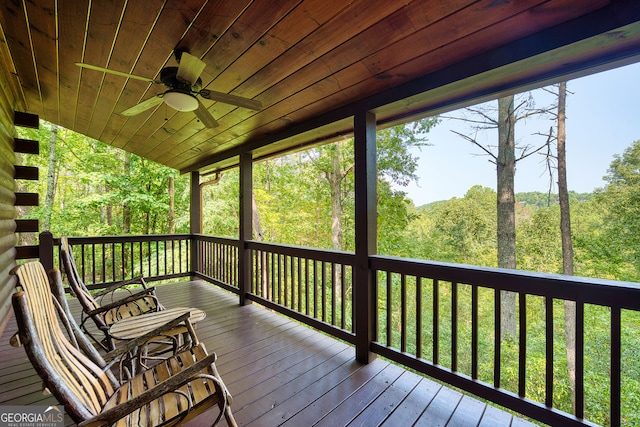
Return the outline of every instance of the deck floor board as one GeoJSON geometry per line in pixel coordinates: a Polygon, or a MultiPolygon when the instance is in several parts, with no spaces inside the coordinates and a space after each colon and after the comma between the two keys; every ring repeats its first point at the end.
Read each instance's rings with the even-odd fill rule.
{"type": "MultiPolygon", "coordinates": [[[[196,333],[209,351],[218,354],[217,368],[234,398],[232,409],[238,424],[244,426],[307,426],[442,425],[475,427],[479,425],[528,426],[534,425],[441,385],[427,378],[405,370],[379,358],[367,365],[354,361],[355,350],[346,344],[255,304],[239,307],[237,296],[207,283],[196,281],[157,286],[158,297],[166,307],[193,306],[205,311],[208,316],[196,325],[196,333]]],[[[11,319],[0,341],[0,405],[55,405],[55,398],[41,394],[41,383],[22,349],[9,346],[7,341],[16,331],[15,319],[11,319]]],[[[210,425],[210,416],[204,415],[188,423],[190,427],[210,425]]],[[[77,313],[78,305],[70,298],[70,305],[77,313]]]]}

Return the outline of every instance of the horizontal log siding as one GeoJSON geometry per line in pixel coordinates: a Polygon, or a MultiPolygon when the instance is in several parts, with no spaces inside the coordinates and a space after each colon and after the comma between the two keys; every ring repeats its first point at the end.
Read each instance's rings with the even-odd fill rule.
{"type": "Polygon", "coordinates": [[[0,334],[3,328],[4,320],[10,308],[10,296],[13,291],[15,279],[8,273],[14,264],[15,256],[15,212],[14,202],[15,198],[14,163],[13,138],[14,134],[13,113],[15,103],[6,82],[0,77],[0,334]]]}

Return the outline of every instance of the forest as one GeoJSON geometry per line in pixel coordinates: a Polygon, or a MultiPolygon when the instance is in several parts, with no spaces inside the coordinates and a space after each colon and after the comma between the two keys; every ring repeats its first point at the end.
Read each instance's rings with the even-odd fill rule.
{"type": "MultiPolygon", "coordinates": [[[[512,264],[505,264],[499,212],[504,206],[497,190],[479,185],[471,186],[464,195],[416,207],[403,188],[417,177],[418,158],[412,148],[430,146],[429,131],[441,124],[445,117],[431,117],[377,131],[378,183],[378,254],[492,267],[505,267],[540,272],[566,274],[567,253],[561,226],[563,215],[570,213],[571,275],[640,282],[640,139],[630,142],[624,152],[614,155],[604,178],[606,185],[589,193],[576,193],[565,188],[564,199],[561,191],[514,193],[511,203],[513,228],[512,264]]],[[[40,182],[22,184],[17,190],[40,193],[41,207],[19,210],[19,218],[39,218],[42,230],[50,230],[54,236],[84,236],[189,233],[189,176],[45,122],[38,130],[21,130],[21,137],[40,140],[40,156],[24,155],[17,160],[22,164],[40,167],[40,182]]],[[[354,211],[353,140],[347,139],[254,163],[254,240],[347,251],[354,251],[354,211]]],[[[238,238],[239,171],[234,169],[203,178],[203,234],[238,238]]],[[[548,144],[533,147],[505,139],[504,146],[511,147],[514,164],[534,152],[548,156],[550,173],[557,181],[560,170],[558,143],[561,139],[556,127],[544,139],[548,144]]],[[[474,131],[459,135],[471,144],[482,144],[472,136],[480,128],[498,128],[501,103],[466,109],[463,117],[474,131]]],[[[534,108],[529,96],[512,98],[505,112],[516,127],[517,118],[537,114],[557,124],[557,103],[548,108],[534,108]]],[[[626,416],[630,424],[639,424],[640,372],[624,386],[626,416]]],[[[631,354],[640,354],[640,326],[634,320],[625,335],[631,338],[631,354]]],[[[592,421],[607,425],[606,409],[597,408],[589,415],[592,421]]],[[[564,390],[558,407],[571,412],[570,391],[564,390]]],[[[494,159],[499,176],[502,154],[484,146],[488,156],[494,159]]],[[[22,235],[20,244],[34,244],[37,235],[22,235]]],[[[597,325],[599,310],[594,310],[590,321],[597,325]]],[[[596,383],[607,379],[595,378],[596,383]]]]}
{"type": "MultiPolygon", "coordinates": [[[[57,129],[58,139],[54,156],[48,156],[52,125],[43,123],[39,131],[26,130],[24,135],[41,141],[41,156],[23,155],[22,164],[40,166],[42,179],[38,182],[22,184],[18,191],[37,192],[46,203],[37,208],[21,209],[20,218],[40,218],[42,230],[50,230],[54,235],[85,236],[138,234],[186,233],[189,229],[189,195],[188,178],[175,171],[63,129],[57,129]],[[52,193],[47,193],[47,181],[54,182],[52,193]]],[[[496,191],[479,185],[471,187],[463,197],[416,206],[400,191],[394,190],[384,177],[379,184],[379,254],[496,267],[496,191]]],[[[630,281],[640,281],[640,219],[640,140],[631,143],[625,152],[612,159],[605,188],[583,194],[570,193],[573,238],[575,247],[576,275],[630,281]]],[[[323,166],[322,151],[343,148],[352,142],[346,141],[334,145],[259,163],[254,167],[255,197],[260,218],[260,239],[265,241],[332,249],[330,190],[323,166]]],[[[556,193],[516,193],[517,260],[519,269],[555,273],[561,272],[561,249],[558,229],[559,205],[556,193]]],[[[238,181],[237,169],[223,173],[218,183],[204,187],[204,233],[226,237],[237,237],[238,181]]],[[[352,176],[347,174],[341,186],[343,250],[353,250],[352,176]]],[[[33,242],[36,237],[27,235],[25,244],[33,242]]]]}

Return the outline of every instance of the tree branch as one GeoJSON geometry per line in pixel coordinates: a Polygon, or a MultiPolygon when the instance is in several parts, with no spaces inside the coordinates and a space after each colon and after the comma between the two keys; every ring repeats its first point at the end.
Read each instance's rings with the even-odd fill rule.
{"type": "Polygon", "coordinates": [[[496,161],[497,161],[497,156],[492,153],[492,152],[472,138],[467,135],[461,133],[454,130],[449,130],[452,132],[465,139],[478,147],[491,157],[496,161]]]}

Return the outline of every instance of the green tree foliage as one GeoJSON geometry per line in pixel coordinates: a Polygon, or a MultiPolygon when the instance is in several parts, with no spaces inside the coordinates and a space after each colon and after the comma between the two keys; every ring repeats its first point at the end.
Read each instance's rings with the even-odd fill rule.
{"type": "Polygon", "coordinates": [[[599,253],[592,253],[593,257],[608,259],[610,264],[615,267],[614,271],[622,280],[639,280],[640,266],[640,139],[625,150],[623,154],[615,156],[604,179],[607,183],[606,187],[597,193],[596,198],[602,217],[600,224],[601,232],[591,240],[595,247],[600,249],[599,253]]]}
{"type": "MultiPolygon", "coordinates": [[[[438,255],[433,258],[441,261],[491,266],[495,266],[497,249],[495,237],[496,229],[496,214],[495,191],[485,187],[473,186],[462,199],[454,198],[429,210],[421,211],[427,216],[431,217],[430,228],[425,232],[425,236],[429,241],[424,243],[437,249],[438,255]]],[[[411,238],[410,234],[407,239],[411,238]]]]}
{"type": "MultiPolygon", "coordinates": [[[[175,177],[178,232],[188,232],[188,177],[180,177],[177,171],[132,155],[129,171],[125,171],[124,152],[100,142],[61,128],[58,134],[56,198],[52,207],[50,231],[55,235],[118,235],[124,233],[123,208],[127,204],[130,208],[132,220],[131,234],[156,234],[168,232],[169,205],[168,178],[175,177]]],[[[40,153],[49,153],[49,142],[50,124],[43,121],[39,130],[22,129],[21,137],[40,141],[40,153]]],[[[47,155],[25,155],[19,160],[25,165],[39,166],[41,176],[46,176],[48,172],[47,155]]],[[[24,191],[37,192],[44,199],[46,180],[27,183],[24,191]]],[[[34,209],[22,217],[42,218],[44,207],[34,209]]]]}
{"type": "Polygon", "coordinates": [[[201,178],[202,188],[202,205],[203,221],[202,230],[204,234],[237,239],[239,235],[239,175],[237,169],[224,172],[218,176],[210,176],[201,178]]]}

